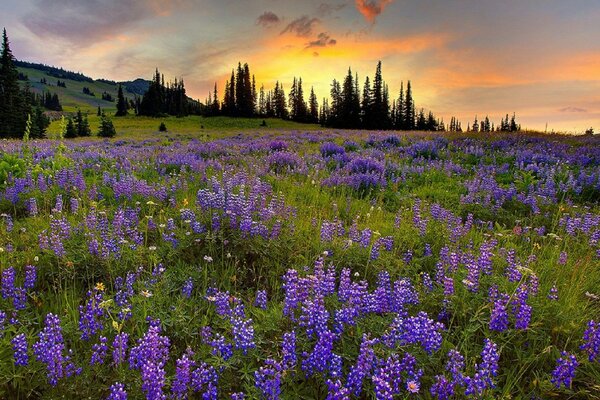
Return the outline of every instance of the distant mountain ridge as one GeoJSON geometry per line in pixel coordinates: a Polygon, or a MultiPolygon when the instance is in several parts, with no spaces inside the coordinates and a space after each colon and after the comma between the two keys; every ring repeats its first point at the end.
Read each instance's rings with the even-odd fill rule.
{"type": "Polygon", "coordinates": [[[87,82],[91,83],[96,82],[100,82],[112,85],[116,85],[121,84],[128,93],[141,96],[147,91],[151,81],[140,78],[130,81],[126,81],[118,82],[106,79],[99,79],[95,80],[79,72],[75,72],[64,69],[60,67],[56,67],[43,64],[17,60],[14,64],[18,67],[37,70],[57,79],[66,80],[70,80],[78,82],[87,82]]]}

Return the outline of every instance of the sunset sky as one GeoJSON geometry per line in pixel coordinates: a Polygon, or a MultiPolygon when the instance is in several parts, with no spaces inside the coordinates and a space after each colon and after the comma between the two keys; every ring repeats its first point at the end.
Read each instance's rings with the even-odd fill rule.
{"type": "Polygon", "coordinates": [[[343,79],[349,66],[358,73],[361,87],[367,74],[372,78],[378,59],[383,61],[383,75],[394,98],[398,95],[401,80],[411,79],[417,106],[432,110],[448,122],[453,114],[466,126],[477,113],[480,117],[488,114],[495,123],[505,114],[515,111],[523,127],[566,131],[582,131],[591,126],[600,131],[600,0],[340,0],[329,2],[306,0],[147,0],[83,0],[10,0],[1,2],[0,25],[7,29],[15,56],[20,59],[60,66],[97,78],[128,80],[139,77],[150,78],[156,66],[169,78],[183,76],[189,96],[204,99],[216,80],[222,95],[223,84],[238,61],[248,62],[259,83],[270,89],[278,79],[288,90],[294,76],[301,76],[307,93],[313,85],[319,99],[328,95],[332,78],[343,79]]]}

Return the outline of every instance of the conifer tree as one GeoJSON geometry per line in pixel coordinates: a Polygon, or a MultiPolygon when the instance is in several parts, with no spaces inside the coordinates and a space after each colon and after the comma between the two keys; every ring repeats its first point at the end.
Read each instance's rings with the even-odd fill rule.
{"type": "Polygon", "coordinates": [[[415,129],[415,107],[412,95],[412,91],[410,79],[407,83],[406,93],[404,103],[404,125],[403,129],[410,130],[415,129]]]}
{"type": "Polygon", "coordinates": [[[111,138],[115,136],[116,135],[116,131],[113,124],[111,120],[107,115],[103,113],[101,117],[100,125],[99,129],[98,136],[106,138],[111,138]]]}
{"type": "Polygon", "coordinates": [[[15,64],[15,59],[11,51],[6,29],[3,29],[2,46],[0,57],[0,138],[21,138],[24,132],[30,111],[30,105],[21,90],[18,81],[19,74],[15,64]]]}
{"type": "Polygon", "coordinates": [[[77,129],[73,120],[70,116],[67,121],[66,128],[64,135],[64,138],[75,138],[78,136],[77,133],[77,129]]]}
{"type": "Polygon", "coordinates": [[[120,83],[118,87],[117,106],[117,110],[115,116],[119,117],[127,115],[128,111],[127,110],[127,103],[124,96],[123,91],[121,84],[120,83]]]}
{"type": "Polygon", "coordinates": [[[309,98],[310,116],[310,120],[309,122],[313,123],[317,123],[319,119],[319,106],[316,95],[315,95],[313,86],[312,88],[311,86],[310,100],[309,98]]]}
{"type": "Polygon", "coordinates": [[[372,114],[371,116],[372,104],[372,99],[369,76],[365,77],[365,83],[363,89],[363,93],[361,106],[361,110],[362,126],[365,128],[371,128],[371,122],[372,114]]]}

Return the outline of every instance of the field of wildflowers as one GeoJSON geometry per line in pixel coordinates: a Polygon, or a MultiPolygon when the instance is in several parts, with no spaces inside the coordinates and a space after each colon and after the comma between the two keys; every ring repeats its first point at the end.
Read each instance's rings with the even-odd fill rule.
{"type": "Polygon", "coordinates": [[[188,140],[167,135],[144,140],[54,142],[0,142],[0,398],[186,399],[323,399],[600,398],[600,142],[594,138],[494,134],[490,136],[365,133],[337,131],[246,133],[188,140]]]}

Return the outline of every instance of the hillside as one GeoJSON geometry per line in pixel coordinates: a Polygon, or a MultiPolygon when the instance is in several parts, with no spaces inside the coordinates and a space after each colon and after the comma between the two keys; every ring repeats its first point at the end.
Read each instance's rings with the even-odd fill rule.
{"type": "MultiPolygon", "coordinates": [[[[38,93],[49,91],[58,95],[64,111],[72,112],[79,108],[84,112],[95,113],[98,106],[108,111],[116,110],[116,102],[107,101],[102,99],[102,93],[107,92],[116,100],[119,82],[112,81],[103,79],[95,80],[82,74],[44,65],[18,61],[17,65],[18,71],[26,76],[33,92],[38,93]],[[88,87],[95,96],[91,96],[83,93],[83,87],[88,87]],[[57,80],[65,82],[66,87],[57,86],[57,80]],[[45,84],[41,82],[42,78],[46,80],[45,84]]],[[[132,99],[136,96],[141,96],[147,89],[149,82],[142,79],[137,79],[133,81],[120,82],[123,86],[126,98],[132,99]]],[[[25,80],[20,82],[25,85],[25,80]]]]}

